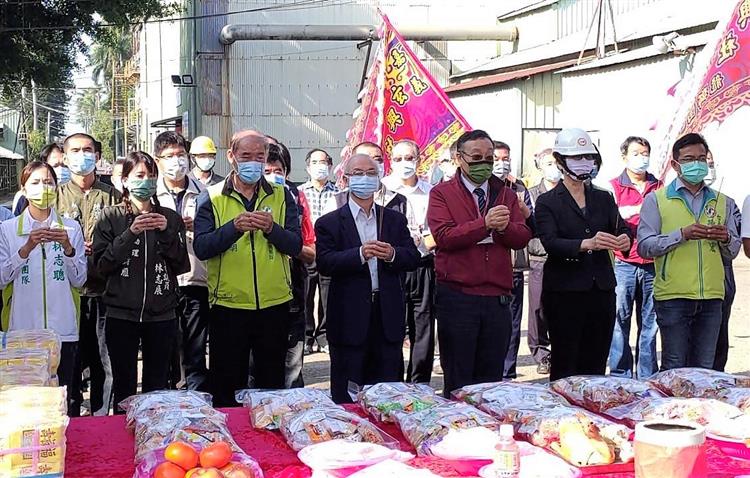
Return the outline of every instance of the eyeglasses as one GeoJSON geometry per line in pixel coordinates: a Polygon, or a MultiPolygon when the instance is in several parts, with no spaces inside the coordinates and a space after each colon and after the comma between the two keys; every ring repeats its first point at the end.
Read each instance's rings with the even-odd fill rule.
{"type": "Polygon", "coordinates": [[[706,155],[702,155],[697,157],[691,156],[682,157],[677,159],[677,162],[680,163],[692,162],[694,161],[707,162],[707,157],[706,155]]]}
{"type": "Polygon", "coordinates": [[[372,178],[380,176],[378,171],[369,170],[367,171],[358,170],[355,170],[350,173],[346,175],[349,177],[364,177],[364,176],[372,178]]]}
{"type": "Polygon", "coordinates": [[[174,155],[164,156],[158,156],[159,159],[170,160],[174,159],[181,160],[185,160],[187,159],[187,155],[183,154],[172,154],[174,155]]]}
{"type": "Polygon", "coordinates": [[[458,151],[462,156],[467,157],[471,159],[471,162],[478,162],[485,161],[494,162],[494,156],[495,155],[491,154],[487,156],[477,155],[470,155],[465,152],[462,150],[458,150],[458,151]]]}

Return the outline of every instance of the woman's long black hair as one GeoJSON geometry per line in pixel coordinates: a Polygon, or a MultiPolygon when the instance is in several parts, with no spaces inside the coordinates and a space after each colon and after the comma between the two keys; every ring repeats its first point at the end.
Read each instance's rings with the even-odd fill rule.
{"type": "MultiPolygon", "coordinates": [[[[158,175],[158,168],[155,160],[147,153],[140,151],[128,153],[122,164],[122,178],[126,178],[135,167],[140,163],[145,164],[148,172],[151,175],[158,175]]],[[[126,207],[129,216],[134,216],[129,195],[130,195],[128,188],[123,185],[123,201],[126,207]]],[[[151,199],[151,202],[157,210],[161,207],[155,194],[151,199]]]]}

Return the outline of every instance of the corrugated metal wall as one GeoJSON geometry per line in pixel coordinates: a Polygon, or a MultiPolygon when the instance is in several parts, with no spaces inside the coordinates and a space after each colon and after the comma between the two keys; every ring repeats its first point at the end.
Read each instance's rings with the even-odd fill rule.
{"type": "MultiPolygon", "coordinates": [[[[557,38],[559,39],[580,31],[588,29],[592,22],[593,18],[598,2],[597,0],[560,0],[557,4],[556,8],[557,18],[557,38]]],[[[648,4],[656,3],[663,0],[611,0],[611,4],[615,17],[619,14],[625,13],[636,9],[648,4]]],[[[609,18],[607,18],[607,28],[610,29],[609,18]]],[[[595,28],[592,34],[596,33],[595,28]]]]}
{"type": "Polygon", "coordinates": [[[556,118],[559,106],[562,100],[562,89],[561,78],[551,72],[535,75],[519,82],[522,99],[522,128],[556,128],[556,118]]]}
{"type": "Polygon", "coordinates": [[[24,143],[17,141],[17,133],[20,125],[19,121],[20,115],[18,111],[10,109],[4,106],[0,105],[0,127],[4,128],[3,136],[0,140],[0,146],[24,156],[24,143]]]}

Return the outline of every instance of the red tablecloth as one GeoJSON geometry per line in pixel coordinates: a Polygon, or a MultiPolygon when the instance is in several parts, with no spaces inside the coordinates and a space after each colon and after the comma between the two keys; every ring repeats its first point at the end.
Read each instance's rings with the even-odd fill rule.
{"type": "MultiPolygon", "coordinates": [[[[126,429],[123,416],[72,418],[67,433],[67,448],[65,476],[71,478],[131,478],[133,474],[134,441],[131,433],[126,429]]],[[[258,461],[268,478],[310,478],[310,470],[299,462],[295,452],[288,447],[279,432],[257,431],[250,425],[247,409],[233,408],[221,410],[228,414],[229,429],[237,442],[247,453],[258,461]]],[[[733,478],[738,475],[750,474],[750,462],[725,456],[714,444],[709,444],[709,459],[711,474],[706,478],[733,478]]],[[[431,458],[416,458],[412,463],[446,477],[475,476],[477,465],[457,463],[431,458]]],[[[402,450],[414,452],[395,425],[379,424],[385,431],[399,440],[402,450]]],[[[601,478],[632,478],[633,473],[626,474],[592,475],[601,478]]],[[[360,412],[353,405],[350,410],[360,412]]]]}

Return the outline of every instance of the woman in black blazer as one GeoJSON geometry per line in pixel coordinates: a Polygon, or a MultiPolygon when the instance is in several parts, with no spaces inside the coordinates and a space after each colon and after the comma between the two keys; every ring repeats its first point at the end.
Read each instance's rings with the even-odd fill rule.
{"type": "Polygon", "coordinates": [[[616,311],[615,286],[612,250],[629,251],[632,238],[627,225],[620,216],[614,199],[610,193],[588,184],[597,153],[587,133],[579,128],[560,131],[556,139],[553,154],[564,177],[555,188],[539,197],[536,204],[535,215],[537,233],[549,256],[544,267],[542,302],[544,313],[547,318],[552,352],[550,381],[574,375],[604,375],[614,327],[616,311]]]}

